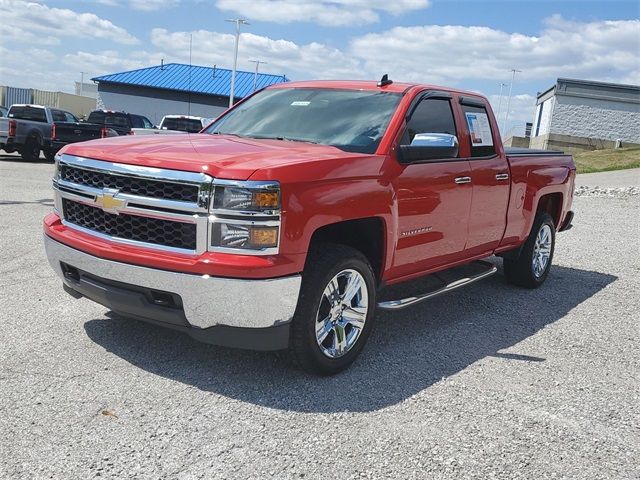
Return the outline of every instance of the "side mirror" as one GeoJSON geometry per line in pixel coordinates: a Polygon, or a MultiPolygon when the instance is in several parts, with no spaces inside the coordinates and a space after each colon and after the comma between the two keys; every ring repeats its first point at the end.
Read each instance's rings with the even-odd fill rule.
{"type": "Polygon", "coordinates": [[[459,146],[458,140],[455,135],[440,133],[417,133],[410,145],[400,145],[398,148],[398,158],[400,163],[406,164],[417,163],[430,160],[456,158],[458,154],[459,146]]]}

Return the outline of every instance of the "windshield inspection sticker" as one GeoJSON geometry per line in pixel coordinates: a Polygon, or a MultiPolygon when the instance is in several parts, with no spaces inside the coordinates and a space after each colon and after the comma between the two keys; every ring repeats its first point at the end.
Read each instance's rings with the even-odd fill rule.
{"type": "Polygon", "coordinates": [[[295,101],[290,104],[292,106],[306,106],[310,105],[311,102],[309,101],[295,101]]]}
{"type": "Polygon", "coordinates": [[[486,146],[492,146],[493,142],[488,117],[486,113],[478,113],[466,112],[465,114],[471,138],[472,145],[473,147],[486,146]]]}

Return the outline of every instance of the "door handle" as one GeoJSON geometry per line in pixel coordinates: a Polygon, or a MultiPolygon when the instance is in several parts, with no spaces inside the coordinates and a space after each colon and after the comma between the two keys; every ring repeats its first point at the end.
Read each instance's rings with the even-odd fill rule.
{"type": "Polygon", "coordinates": [[[471,183],[471,177],[458,177],[456,178],[455,179],[455,183],[458,184],[464,184],[471,183]]]}
{"type": "Polygon", "coordinates": [[[509,178],[509,174],[505,173],[500,173],[502,174],[496,174],[495,177],[496,180],[508,180],[509,178]]]}

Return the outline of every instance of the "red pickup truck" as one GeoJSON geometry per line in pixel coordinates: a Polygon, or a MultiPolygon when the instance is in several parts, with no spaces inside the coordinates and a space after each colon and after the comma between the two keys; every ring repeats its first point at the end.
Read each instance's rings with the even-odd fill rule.
{"type": "Polygon", "coordinates": [[[289,349],[298,366],[318,374],[333,374],[346,368],[359,355],[374,325],[376,309],[400,309],[495,273],[495,264],[481,259],[494,255],[501,256],[508,281],[532,289],[544,283],[552,262],[556,233],[571,227],[575,169],[572,157],[553,151],[504,150],[490,104],[482,95],[441,87],[390,82],[385,76],[381,81],[316,81],[281,84],[259,91],[223,114],[200,133],[182,136],[120,137],[66,146],[57,157],[54,181],[55,211],[44,219],[45,246],[50,263],[71,296],[89,298],[122,315],[181,330],[202,341],[226,346],[264,350],[289,349]]]}

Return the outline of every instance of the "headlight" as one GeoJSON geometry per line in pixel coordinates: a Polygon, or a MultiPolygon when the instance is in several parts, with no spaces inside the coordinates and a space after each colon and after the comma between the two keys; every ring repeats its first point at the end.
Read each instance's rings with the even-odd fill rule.
{"type": "Polygon", "coordinates": [[[280,205],[279,190],[273,185],[269,184],[261,187],[249,188],[231,185],[227,186],[215,186],[213,198],[213,209],[244,211],[254,212],[259,211],[273,211],[278,210],[280,205]]]}
{"type": "Polygon", "coordinates": [[[214,180],[213,195],[210,211],[210,250],[231,253],[266,255],[278,253],[280,230],[280,188],[278,182],[236,181],[214,180]]]}

